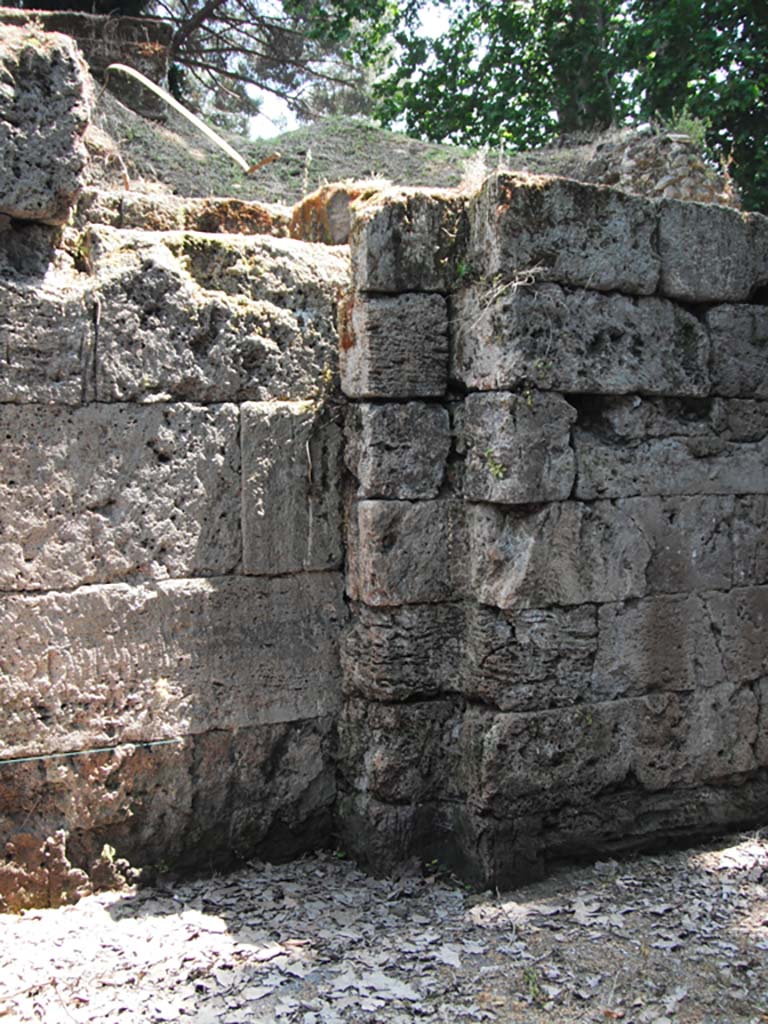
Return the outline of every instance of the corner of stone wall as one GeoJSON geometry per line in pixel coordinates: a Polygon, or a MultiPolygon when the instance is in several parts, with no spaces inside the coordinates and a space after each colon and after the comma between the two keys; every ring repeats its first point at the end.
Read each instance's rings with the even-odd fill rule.
{"type": "Polygon", "coordinates": [[[85,234],[76,253],[41,251],[41,221],[65,217],[79,187],[77,128],[84,127],[79,64],[72,41],[45,34],[39,50],[22,39],[4,55],[14,88],[0,96],[0,121],[12,119],[20,96],[60,95],[60,107],[29,106],[43,127],[59,111],[58,127],[13,135],[16,165],[31,172],[23,181],[0,182],[0,300],[3,361],[0,370],[0,429],[4,472],[0,487],[0,842],[0,909],[68,901],[105,878],[104,847],[137,867],[161,863],[181,868],[228,864],[244,856],[288,858],[329,842],[335,798],[335,722],[341,699],[338,635],[344,622],[341,469],[342,422],[334,394],[337,378],[336,297],[348,278],[348,250],[261,235],[219,233],[273,223],[270,212],[232,202],[214,211],[203,201],[174,206],[107,197],[85,234]]]}
{"type": "Polygon", "coordinates": [[[411,858],[439,860],[484,883],[509,884],[540,874],[556,858],[598,854],[760,820],[768,809],[767,577],[768,387],[765,217],[672,200],[654,202],[563,179],[498,174],[470,199],[422,194],[374,200],[352,228],[353,282],[341,355],[342,388],[351,403],[346,459],[355,482],[349,499],[347,591],[353,612],[342,645],[345,699],[339,731],[340,813],[345,845],[374,869],[384,872],[411,858]]]}

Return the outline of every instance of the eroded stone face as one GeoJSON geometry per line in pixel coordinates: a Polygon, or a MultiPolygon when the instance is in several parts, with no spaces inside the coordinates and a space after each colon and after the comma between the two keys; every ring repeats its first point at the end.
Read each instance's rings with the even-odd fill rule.
{"type": "Polygon", "coordinates": [[[535,511],[507,509],[492,505],[471,505],[469,515],[471,571],[473,595],[482,603],[504,609],[545,607],[551,605],[573,605],[638,597],[646,592],[646,569],[653,553],[648,538],[638,522],[609,502],[582,503],[562,502],[545,505],[535,511]]]}
{"type": "Polygon", "coordinates": [[[715,302],[742,301],[748,298],[756,282],[756,265],[747,219],[739,212],[724,207],[662,199],[659,204],[659,230],[658,241],[661,264],[660,291],[671,298],[692,302],[715,302]]]}
{"type": "Polygon", "coordinates": [[[0,215],[58,225],[64,223],[82,187],[87,158],[83,138],[90,116],[90,99],[84,63],[73,40],[63,35],[41,32],[38,28],[1,25],[0,33],[0,215]]]}
{"type": "Polygon", "coordinates": [[[669,301],[653,297],[635,298],[618,294],[603,295],[586,289],[568,290],[555,284],[533,285],[489,281],[459,292],[453,302],[453,320],[456,342],[452,353],[451,376],[468,387],[484,390],[527,386],[570,393],[611,394],[639,393],[649,395],[696,396],[709,394],[709,338],[697,318],[669,301]]]}
{"type": "Polygon", "coordinates": [[[243,572],[258,575],[340,568],[343,559],[340,467],[341,463],[342,429],[320,405],[304,402],[268,402],[243,404],[241,439],[243,458],[243,572]]]}
{"type": "Polygon", "coordinates": [[[338,634],[345,617],[339,574],[316,574],[263,580],[234,576],[141,585],[102,585],[40,595],[3,595],[0,605],[3,640],[0,691],[5,712],[0,744],[0,757],[9,757],[186,736],[217,729],[226,731],[279,722],[298,721],[332,713],[339,703],[338,634]]]}
{"type": "Polygon", "coordinates": [[[712,384],[714,393],[720,395],[764,399],[768,398],[768,309],[764,306],[745,306],[721,305],[710,309],[707,314],[707,323],[712,341],[712,384]]]}
{"type": "Polygon", "coordinates": [[[360,292],[385,294],[416,291],[449,291],[461,256],[466,228],[464,199],[451,192],[402,189],[379,194],[356,210],[351,232],[353,284],[360,292]]]}
{"type": "Polygon", "coordinates": [[[363,403],[353,408],[347,419],[345,463],[358,481],[357,496],[368,498],[422,499],[436,497],[443,481],[451,442],[449,415],[444,406],[418,402],[378,405],[363,403]]]}
{"type": "Polygon", "coordinates": [[[348,538],[350,545],[347,579],[349,597],[373,606],[396,605],[450,600],[463,589],[462,581],[465,577],[466,538],[463,505],[449,499],[422,502],[367,500],[358,503],[354,535],[348,538]]]}
{"type": "Polygon", "coordinates": [[[75,408],[43,405],[0,406],[0,435],[3,439],[6,475],[0,487],[7,520],[0,544],[2,586],[8,590],[68,589],[84,584],[139,578],[197,575],[223,575],[238,566],[241,557],[239,482],[240,473],[239,412],[234,404],[204,407],[187,404],[134,406],[97,404],[75,408]]]}
{"type": "Polygon", "coordinates": [[[575,458],[570,442],[570,429],[577,416],[575,408],[558,395],[529,391],[524,394],[470,394],[465,402],[464,425],[467,448],[467,464],[464,479],[464,495],[469,500],[513,504],[528,504],[565,499],[570,497],[575,477],[575,458]]]}
{"type": "Polygon", "coordinates": [[[602,291],[617,291],[632,295],[650,295],[655,291],[659,276],[659,258],[655,250],[656,210],[653,203],[610,189],[561,178],[534,177],[501,173],[490,177],[470,206],[469,264],[489,277],[500,274],[504,281],[550,281],[602,291]]]}
{"type": "Polygon", "coordinates": [[[406,398],[440,397],[446,392],[448,373],[448,322],[446,302],[442,296],[410,293],[397,296],[356,299],[345,310],[345,328],[342,333],[340,363],[342,391],[350,398],[406,398]]]}
{"type": "Polygon", "coordinates": [[[88,248],[97,283],[93,301],[98,303],[98,356],[86,380],[88,397],[104,401],[144,401],[164,398],[211,402],[229,400],[310,399],[319,395],[338,364],[335,303],[338,290],[346,283],[347,261],[344,255],[327,247],[285,239],[185,233],[154,235],[99,226],[88,229],[88,248]]]}

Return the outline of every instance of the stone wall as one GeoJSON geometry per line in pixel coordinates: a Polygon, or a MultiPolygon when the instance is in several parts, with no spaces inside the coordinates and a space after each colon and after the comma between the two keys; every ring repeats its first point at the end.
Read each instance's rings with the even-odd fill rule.
{"type": "MultiPolygon", "coordinates": [[[[263,235],[116,227],[110,197],[83,202],[79,229],[46,227],[34,219],[73,200],[70,182],[42,172],[33,189],[14,193],[13,216],[0,218],[0,431],[3,469],[0,486],[0,829],[6,860],[0,868],[0,906],[68,898],[88,883],[80,869],[90,870],[106,843],[135,864],[211,865],[245,854],[286,857],[327,842],[334,803],[333,730],[340,702],[339,631],[344,620],[340,479],[342,430],[331,397],[337,362],[336,295],[348,278],[348,251],[263,235]]],[[[78,110],[85,86],[69,40],[52,35],[42,42],[22,40],[8,59],[45,65],[46,49],[71,108],[78,110]]],[[[45,151],[9,130],[6,145],[22,171],[45,151]]],[[[230,204],[207,202],[206,217],[229,229],[230,204]]],[[[49,140],[61,163],[76,137],[49,140]]]]}
{"type": "Polygon", "coordinates": [[[572,181],[500,175],[466,203],[448,194],[406,193],[375,201],[361,211],[351,237],[355,291],[347,305],[342,344],[342,388],[353,404],[345,459],[357,483],[350,501],[347,589],[353,614],[343,642],[345,703],[340,720],[341,817],[348,847],[375,869],[385,871],[413,857],[439,860],[478,880],[504,885],[540,874],[557,858],[601,854],[757,820],[768,814],[768,391],[767,220],[723,208],[669,201],[655,203],[572,181]]]}
{"type": "Polygon", "coordinates": [[[763,820],[768,812],[768,357],[768,220],[721,207],[643,198],[563,179],[496,175],[476,193],[329,188],[293,213],[229,200],[81,193],[90,88],[78,53],[67,37],[5,27],[0,96],[0,150],[13,175],[0,176],[0,838],[0,909],[72,899],[93,883],[114,881],[114,851],[135,864],[211,867],[244,856],[284,857],[336,841],[379,872],[414,858],[439,861],[474,879],[503,886],[541,873],[557,858],[601,854],[763,820]],[[350,250],[286,235],[328,239],[353,218],[350,250]]]}

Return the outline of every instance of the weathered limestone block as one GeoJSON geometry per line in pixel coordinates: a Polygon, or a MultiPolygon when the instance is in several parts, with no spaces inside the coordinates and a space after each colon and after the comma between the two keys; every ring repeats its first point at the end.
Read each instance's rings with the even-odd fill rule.
{"type": "Polygon", "coordinates": [[[384,180],[350,180],[324,185],[304,197],[293,206],[290,221],[290,235],[295,238],[332,245],[348,244],[354,218],[355,207],[377,198],[380,193],[387,191],[388,183],[384,180]]]}
{"type": "Polygon", "coordinates": [[[358,481],[358,497],[413,499],[436,497],[444,478],[446,462],[451,447],[451,431],[448,411],[441,406],[417,402],[378,405],[363,403],[351,408],[347,417],[345,459],[346,465],[358,481]]]}
{"type": "MultiPolygon", "coordinates": [[[[676,593],[707,589],[728,589],[732,585],[734,558],[734,502],[732,497],[657,498],[650,497],[586,504],[567,502],[535,510],[507,511],[487,506],[472,506],[470,514],[472,576],[475,596],[483,603],[502,608],[540,608],[624,599],[655,593],[676,593]]],[[[743,542],[743,562],[750,563],[749,533],[743,542]]]]}
{"type": "Polygon", "coordinates": [[[737,519],[734,513],[734,498],[729,495],[687,497],[644,497],[623,499],[616,502],[616,508],[627,517],[627,523],[636,524],[651,546],[651,557],[646,567],[646,593],[676,593],[710,589],[729,589],[733,582],[734,541],[733,534],[737,519]]]}
{"type": "Polygon", "coordinates": [[[565,803],[583,807],[602,790],[620,785],[632,765],[632,714],[627,702],[614,702],[523,713],[500,713],[476,706],[469,707],[465,713],[460,742],[462,765],[467,777],[468,802],[473,810],[503,818],[533,813],[539,816],[565,803]]]}
{"type": "Polygon", "coordinates": [[[338,342],[335,324],[336,295],[348,276],[347,261],[339,251],[282,238],[180,233],[155,234],[91,226],[87,233],[87,249],[95,280],[94,300],[98,302],[98,358],[88,375],[88,397],[104,401],[142,401],[172,398],[210,402],[229,400],[307,399],[319,394],[325,376],[336,367],[338,342]]]}
{"type": "Polygon", "coordinates": [[[768,398],[768,309],[764,306],[742,306],[720,305],[707,311],[706,322],[711,336],[712,366],[712,390],[717,395],[768,398]]]}
{"type": "Polygon", "coordinates": [[[349,538],[347,588],[350,598],[375,606],[441,602],[455,599],[462,592],[465,573],[466,543],[464,525],[464,509],[461,503],[449,500],[415,502],[401,501],[365,500],[356,503],[355,528],[349,538]]]}
{"type": "Polygon", "coordinates": [[[457,294],[453,316],[456,342],[452,357],[451,376],[471,388],[488,390],[526,385],[574,393],[702,395],[709,393],[709,343],[707,333],[695,317],[669,301],[656,298],[634,298],[617,294],[606,295],[584,290],[567,291],[555,284],[522,287],[480,284],[457,294]]]}
{"type": "Polygon", "coordinates": [[[499,173],[488,179],[469,209],[471,228],[469,259],[474,270],[490,277],[499,274],[511,282],[520,277],[594,289],[598,291],[617,291],[637,295],[650,295],[656,290],[659,274],[659,261],[654,244],[657,214],[655,204],[605,187],[584,184],[569,179],[499,173]]]}
{"type": "Polygon", "coordinates": [[[683,788],[683,793],[663,789],[646,791],[629,779],[626,787],[603,793],[586,806],[565,805],[546,815],[546,833],[542,829],[541,816],[501,823],[486,818],[487,839],[484,854],[484,877],[493,877],[500,887],[532,877],[529,864],[541,872],[549,864],[558,864],[564,858],[610,856],[628,852],[658,841],[662,836],[699,842],[703,833],[726,832],[748,820],[761,820],[759,816],[768,799],[768,783],[763,772],[749,775],[737,775],[683,788]],[[519,845],[526,841],[533,849],[531,858],[521,864],[518,855],[519,845]]]}
{"type": "Polygon", "coordinates": [[[625,604],[604,604],[598,612],[598,648],[594,666],[593,691],[597,699],[607,700],[640,696],[659,691],[696,691],[710,688],[725,680],[723,658],[717,636],[713,630],[711,617],[702,598],[696,594],[653,597],[625,604]]]}
{"type": "Polygon", "coordinates": [[[727,593],[706,594],[704,599],[713,624],[713,633],[719,644],[726,678],[732,682],[744,681],[753,682],[768,675],[768,586],[748,586],[735,588],[727,593]]]}
{"type": "Polygon", "coordinates": [[[738,211],[717,205],[709,205],[662,199],[658,205],[658,243],[661,260],[660,291],[671,298],[692,302],[715,302],[742,301],[748,298],[755,282],[756,269],[748,224],[743,214],[738,211]]]}
{"type": "Polygon", "coordinates": [[[432,697],[438,694],[463,692],[462,653],[465,609],[460,605],[416,605],[393,608],[371,608],[365,605],[354,607],[352,621],[342,638],[341,655],[344,691],[372,700],[390,701],[432,697]]]}
{"type": "Polygon", "coordinates": [[[312,402],[262,402],[244,404],[241,409],[243,572],[250,574],[275,574],[340,567],[343,559],[341,502],[340,487],[342,432],[340,427],[312,402]]]}
{"type": "Polygon", "coordinates": [[[661,494],[758,494],[768,492],[768,438],[754,443],[739,443],[729,442],[716,435],[676,436],[637,441],[629,445],[618,446],[609,438],[576,428],[573,434],[578,469],[576,496],[585,499],[661,494]]]}
{"type": "Polygon", "coordinates": [[[471,699],[504,711],[533,711],[585,702],[591,699],[592,667],[597,646],[597,613],[595,607],[588,605],[575,608],[533,609],[505,612],[480,605],[473,608],[467,615],[466,661],[459,677],[462,692],[471,699]]]}
{"type": "MultiPolygon", "coordinates": [[[[757,736],[758,703],[750,688],[726,683],[702,693],[682,694],[668,693],[526,714],[500,714],[473,707],[466,712],[462,737],[463,759],[469,770],[469,804],[476,810],[503,820],[527,814],[548,816],[559,807],[569,806],[587,817],[598,812],[602,791],[641,787],[652,791],[699,784],[754,770],[757,766],[753,745],[757,736]]],[[[540,841],[546,849],[549,835],[544,830],[540,841]]],[[[594,822],[585,829],[594,836],[594,822]]]]}
{"type": "Polygon", "coordinates": [[[584,400],[574,399],[580,410],[579,425],[620,446],[634,447],[632,442],[671,437],[686,438],[692,437],[737,442],[755,442],[768,437],[768,402],[749,399],[686,398],[682,399],[642,399],[637,396],[590,396],[584,400]]]}
{"type": "Polygon", "coordinates": [[[348,784],[378,800],[394,803],[420,803],[455,794],[459,774],[458,765],[460,718],[456,705],[450,700],[381,704],[352,698],[346,702],[339,721],[340,772],[348,784]]]}
{"type": "MultiPolygon", "coordinates": [[[[216,826],[216,816],[222,814],[215,793],[209,803],[210,813],[201,822],[197,808],[192,823],[190,839],[196,840],[196,833],[205,829],[204,839],[226,859],[228,852],[241,860],[247,855],[283,861],[326,845],[333,828],[333,816],[336,792],[336,770],[333,758],[336,714],[296,722],[255,727],[233,732],[231,736],[231,771],[228,779],[232,805],[229,826],[223,838],[216,826]]],[[[220,760],[217,755],[211,760],[210,778],[218,783],[221,773],[220,760]]],[[[192,863],[200,857],[191,843],[186,858],[192,863]]]]}
{"type": "Polygon", "coordinates": [[[398,189],[376,195],[367,203],[357,207],[350,237],[353,282],[356,289],[369,292],[392,293],[419,291],[449,291],[454,283],[455,269],[461,256],[466,228],[465,200],[454,192],[437,190],[398,189]]]}
{"type": "Polygon", "coordinates": [[[701,692],[668,694],[648,701],[652,714],[636,714],[633,739],[636,748],[633,759],[633,773],[642,787],[652,790],[669,790],[714,781],[754,770],[758,766],[754,749],[757,733],[759,709],[757,699],[750,687],[728,681],[701,692]]]}
{"type": "Polygon", "coordinates": [[[482,603],[502,608],[545,608],[551,605],[571,605],[639,597],[646,592],[645,572],[653,553],[650,543],[637,522],[628,519],[625,511],[608,502],[582,503],[564,502],[548,505],[539,510],[507,510],[488,505],[470,505],[469,520],[472,586],[475,597],[482,603]]]}
{"type": "Polygon", "coordinates": [[[713,401],[713,421],[716,427],[728,441],[751,442],[760,441],[768,437],[768,402],[748,399],[729,399],[713,401]]]}
{"type": "Polygon", "coordinates": [[[744,216],[748,226],[750,245],[754,262],[754,290],[764,288],[768,283],[768,216],[750,211],[744,216]]]}
{"type": "Polygon", "coordinates": [[[454,803],[446,804],[424,803],[392,804],[375,799],[367,793],[342,788],[338,802],[339,827],[344,848],[361,864],[377,875],[393,874],[416,858],[421,865],[436,859],[447,866],[466,867],[466,860],[457,849],[461,840],[457,835],[457,819],[461,813],[461,807],[454,803]],[[460,855],[454,861],[452,853],[460,855]]]}
{"type": "Polygon", "coordinates": [[[440,397],[446,392],[448,373],[448,322],[446,302],[442,296],[410,293],[396,296],[371,298],[353,297],[342,311],[344,323],[341,332],[340,366],[342,390],[350,398],[385,398],[440,397]]]}
{"type": "Polygon", "coordinates": [[[464,494],[469,500],[505,503],[533,503],[566,499],[570,496],[575,476],[575,458],[570,442],[570,429],[577,416],[575,408],[558,395],[535,392],[524,394],[470,394],[465,402],[464,423],[468,453],[464,479],[464,494]]]}
{"type": "Polygon", "coordinates": [[[768,583],[768,496],[764,495],[736,497],[734,504],[733,528],[733,586],[745,586],[768,583]]]}
{"type": "MultiPolygon", "coordinates": [[[[259,856],[279,861],[322,846],[330,830],[336,778],[330,757],[332,719],[324,718],[311,721],[269,724],[232,731],[216,730],[163,746],[125,745],[111,752],[4,767],[0,781],[0,834],[15,838],[23,821],[28,834],[43,842],[63,827],[69,830],[65,856],[80,869],[92,866],[106,841],[136,866],[165,862],[175,867],[230,866],[234,857],[259,856]]],[[[28,893],[27,905],[55,905],[67,896],[67,883],[77,879],[61,874],[28,893]]]]}
{"type": "Polygon", "coordinates": [[[268,580],[227,577],[136,585],[119,584],[84,587],[70,593],[3,596],[1,602],[0,696],[4,710],[0,739],[0,758],[159,739],[315,717],[334,712],[339,701],[338,634],[345,615],[338,574],[313,574],[268,580]]]}
{"type": "MultiPolygon", "coordinates": [[[[126,194],[124,190],[106,189],[85,187],[80,194],[74,211],[73,222],[77,228],[83,228],[89,224],[97,224],[106,225],[117,228],[122,226],[122,206],[123,198],[126,194]]],[[[182,227],[176,221],[173,226],[177,228],[182,227]]]]}
{"type": "Polygon", "coordinates": [[[757,738],[755,742],[755,755],[758,762],[762,767],[768,765],[768,677],[754,684],[754,690],[760,708],[758,722],[757,738]]]}
{"type": "Polygon", "coordinates": [[[87,70],[74,42],[65,35],[43,33],[34,27],[17,28],[2,24],[0,33],[0,214],[19,219],[30,219],[49,224],[64,224],[80,190],[87,157],[83,136],[89,122],[91,98],[87,84],[87,70]]]}
{"type": "Polygon", "coordinates": [[[74,221],[77,226],[83,228],[90,224],[145,231],[190,231],[210,233],[227,233],[253,235],[266,234],[277,237],[288,237],[291,208],[279,205],[227,197],[191,197],[157,193],[102,189],[85,189],[78,200],[74,221]]]}
{"type": "Polygon", "coordinates": [[[188,197],[127,192],[121,195],[119,226],[147,231],[181,230],[198,232],[255,235],[287,236],[290,210],[286,207],[227,197],[188,197]]]}
{"type": "Polygon", "coordinates": [[[199,407],[186,404],[137,406],[100,404],[76,408],[38,405],[0,406],[0,433],[4,438],[4,473],[0,488],[5,523],[0,542],[0,587],[11,590],[70,588],[84,584],[124,579],[226,573],[238,565],[240,558],[239,410],[233,405],[199,407]]]}
{"type": "Polygon", "coordinates": [[[0,369],[0,402],[7,403],[37,402],[76,405],[82,401],[84,390],[84,373],[92,345],[93,315],[82,288],[75,286],[59,289],[41,284],[38,278],[33,284],[0,280],[0,350],[4,354],[0,369]]]}

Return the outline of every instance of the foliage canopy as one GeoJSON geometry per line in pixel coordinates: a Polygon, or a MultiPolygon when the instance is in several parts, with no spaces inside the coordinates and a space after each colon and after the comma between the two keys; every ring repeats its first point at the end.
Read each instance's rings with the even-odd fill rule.
{"type": "Polygon", "coordinates": [[[569,135],[647,121],[679,122],[681,117],[706,127],[706,145],[714,161],[732,160],[732,171],[749,207],[768,210],[768,6],[751,0],[9,0],[16,6],[157,15],[173,24],[171,87],[179,99],[198,105],[216,123],[242,128],[257,107],[251,86],[279,95],[305,120],[322,111],[372,112],[382,124],[404,126],[410,134],[432,141],[529,149],[569,135]],[[448,13],[448,28],[432,39],[425,35],[420,18],[430,7],[448,13]]]}
{"type": "Polygon", "coordinates": [[[448,29],[436,38],[426,38],[416,30],[416,4],[403,7],[395,35],[399,57],[398,66],[377,85],[378,114],[385,124],[404,123],[408,132],[431,140],[507,146],[512,149],[531,148],[570,134],[647,121],[675,122],[682,113],[707,125],[706,142],[713,159],[733,160],[732,171],[743,192],[747,207],[768,208],[768,8],[749,0],[437,0],[451,14],[448,29]]]}

